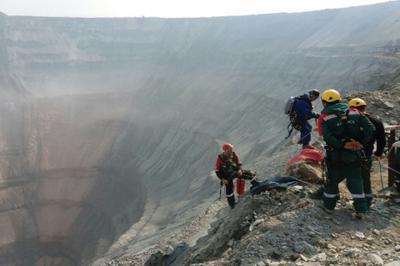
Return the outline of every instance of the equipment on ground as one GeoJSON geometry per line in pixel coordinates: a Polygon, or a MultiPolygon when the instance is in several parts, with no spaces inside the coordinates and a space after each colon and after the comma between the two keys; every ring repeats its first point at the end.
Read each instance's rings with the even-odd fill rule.
{"type": "Polygon", "coordinates": [[[264,192],[264,191],[274,189],[280,191],[286,190],[289,186],[295,185],[298,181],[299,180],[295,178],[290,176],[280,177],[281,176],[276,176],[265,180],[261,182],[258,182],[250,188],[250,191],[252,195],[258,194],[264,192]]]}
{"type": "Polygon", "coordinates": [[[303,149],[297,154],[289,160],[287,166],[287,170],[288,170],[295,164],[301,161],[304,161],[319,164],[321,165],[323,160],[324,160],[324,156],[322,152],[318,150],[314,149],[303,149]]]}

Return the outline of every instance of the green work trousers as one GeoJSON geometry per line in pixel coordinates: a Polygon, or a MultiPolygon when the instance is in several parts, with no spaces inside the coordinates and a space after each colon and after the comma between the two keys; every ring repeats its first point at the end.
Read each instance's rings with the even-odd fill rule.
{"type": "Polygon", "coordinates": [[[363,180],[363,185],[365,196],[366,203],[367,205],[367,209],[369,209],[371,205],[373,197],[372,193],[371,182],[371,174],[370,176],[372,164],[372,159],[371,157],[367,157],[367,161],[362,164],[361,171],[362,176],[363,180]]]}
{"type": "Polygon", "coordinates": [[[362,174],[361,163],[357,162],[348,164],[340,162],[332,161],[327,160],[327,170],[328,168],[327,180],[324,191],[323,198],[324,205],[327,209],[332,210],[335,208],[337,201],[340,197],[339,190],[339,183],[345,179],[348,189],[352,195],[353,201],[353,205],[357,213],[365,213],[367,210],[367,206],[364,193],[363,181],[362,174]]]}
{"type": "Polygon", "coordinates": [[[394,170],[397,172],[394,172],[395,180],[395,184],[397,188],[398,192],[400,192],[400,159],[400,148],[395,148],[395,161],[394,170]]]}

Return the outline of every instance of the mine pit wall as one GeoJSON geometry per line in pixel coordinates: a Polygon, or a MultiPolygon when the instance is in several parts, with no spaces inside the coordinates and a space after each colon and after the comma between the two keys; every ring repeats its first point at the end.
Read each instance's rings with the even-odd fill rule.
{"type": "MultiPolygon", "coordinates": [[[[0,245],[0,265],[86,265],[96,258],[104,255],[116,239],[141,218],[145,203],[150,199],[158,204],[156,212],[149,225],[154,230],[183,223],[176,215],[182,215],[215,193],[217,184],[208,176],[209,170],[204,171],[204,165],[213,165],[218,145],[209,133],[203,132],[207,122],[204,116],[195,123],[200,129],[193,128],[193,121],[180,116],[182,106],[168,108],[169,104],[153,103],[164,110],[162,114],[151,112],[155,106],[150,105],[148,110],[135,101],[135,97],[130,93],[99,93],[94,94],[39,98],[26,97],[18,100],[9,101],[0,106],[0,211],[0,226],[3,232],[0,245]]],[[[144,232],[138,239],[152,237],[144,232]]]]}
{"type": "MultiPolygon", "coordinates": [[[[0,245],[0,265],[87,265],[96,255],[104,254],[115,238],[141,217],[146,197],[146,189],[141,182],[141,176],[136,165],[130,161],[132,157],[121,158],[125,140],[116,141],[118,135],[130,126],[118,116],[110,117],[100,117],[96,120],[90,110],[96,110],[96,105],[85,99],[74,98],[59,100],[55,99],[14,102],[10,105],[1,105],[0,110],[0,225],[2,235],[0,245]],[[73,104],[75,113],[68,109],[73,104]]],[[[102,102],[98,96],[95,101],[98,107],[113,104],[112,97],[105,97],[102,102]]],[[[113,115],[122,115],[115,106],[113,115]]],[[[120,109],[124,101],[118,100],[120,109]]]]}
{"type": "Polygon", "coordinates": [[[184,212],[218,191],[210,185],[218,183],[206,176],[211,170],[221,141],[233,141],[244,163],[256,164],[268,159],[274,150],[285,144],[286,117],[282,113],[283,100],[292,95],[296,95],[312,88],[373,89],[394,77],[400,62],[399,48],[398,1],[379,6],[378,13],[373,6],[357,9],[260,16],[201,19],[89,19],[0,17],[0,226],[2,230],[0,264],[22,265],[45,264],[53,259],[65,264],[86,262],[102,253],[113,239],[136,221],[149,197],[159,206],[148,226],[158,229],[177,221],[174,212],[184,212]]]}

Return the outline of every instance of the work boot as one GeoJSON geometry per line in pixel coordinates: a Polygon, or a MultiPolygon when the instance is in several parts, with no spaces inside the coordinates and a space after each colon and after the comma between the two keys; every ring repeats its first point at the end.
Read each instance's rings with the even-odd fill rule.
{"type": "Polygon", "coordinates": [[[228,203],[232,210],[235,206],[235,197],[233,196],[229,197],[228,198],[228,203]]]}
{"type": "Polygon", "coordinates": [[[323,211],[328,214],[333,214],[334,212],[334,210],[326,208],[327,207],[323,206],[323,211]]]}
{"type": "Polygon", "coordinates": [[[325,213],[329,214],[333,214],[334,213],[334,209],[328,209],[327,206],[326,208],[324,204],[319,205],[317,206],[320,207],[325,213]]]}

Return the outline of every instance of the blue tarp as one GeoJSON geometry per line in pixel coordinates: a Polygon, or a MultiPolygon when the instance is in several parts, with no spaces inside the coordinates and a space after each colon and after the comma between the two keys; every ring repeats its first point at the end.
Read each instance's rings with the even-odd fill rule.
{"type": "Polygon", "coordinates": [[[275,176],[277,177],[272,177],[265,180],[254,185],[250,188],[250,193],[253,195],[258,194],[267,190],[273,189],[280,190],[285,190],[290,186],[295,185],[298,181],[292,177],[288,176],[275,176]]]}

